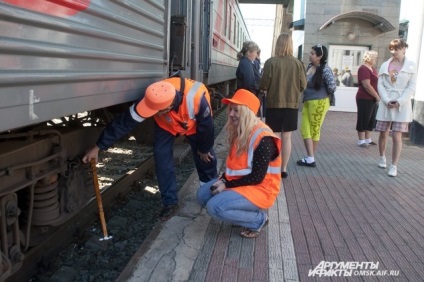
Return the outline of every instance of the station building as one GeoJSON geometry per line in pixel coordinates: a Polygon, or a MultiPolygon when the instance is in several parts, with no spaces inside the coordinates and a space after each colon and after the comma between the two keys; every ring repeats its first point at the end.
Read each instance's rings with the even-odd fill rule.
{"type": "Polygon", "coordinates": [[[290,0],[285,4],[277,6],[275,26],[275,36],[285,31],[291,31],[294,43],[294,55],[303,61],[306,66],[309,62],[309,53],[312,46],[318,44],[324,44],[329,49],[329,66],[340,71],[350,70],[354,78],[354,85],[357,86],[357,70],[362,63],[363,52],[373,49],[379,53],[377,67],[387,59],[390,55],[387,47],[391,40],[399,36],[399,19],[401,0],[388,1],[384,0],[365,1],[341,0],[290,0]]]}
{"type": "MultiPolygon", "coordinates": [[[[353,88],[341,84],[336,91],[336,105],[330,110],[349,111],[356,111],[355,95],[357,90],[357,71],[362,62],[363,53],[367,50],[374,50],[378,52],[377,70],[391,55],[388,49],[389,42],[396,38],[407,39],[408,45],[407,57],[416,62],[418,67],[418,78],[424,70],[424,56],[419,56],[424,53],[424,1],[394,0],[376,0],[372,1],[362,0],[280,0],[272,2],[277,5],[274,32],[274,43],[281,32],[291,32],[294,43],[294,55],[306,65],[309,63],[309,54],[311,47],[317,44],[324,44],[329,49],[329,58],[328,63],[331,68],[337,68],[340,74],[347,70],[351,72],[354,81],[353,88]],[[408,22],[400,21],[400,8],[403,1],[414,6],[408,22]]],[[[424,145],[424,82],[418,79],[416,91],[413,100],[413,121],[410,127],[410,138],[413,143],[424,145]]]]}

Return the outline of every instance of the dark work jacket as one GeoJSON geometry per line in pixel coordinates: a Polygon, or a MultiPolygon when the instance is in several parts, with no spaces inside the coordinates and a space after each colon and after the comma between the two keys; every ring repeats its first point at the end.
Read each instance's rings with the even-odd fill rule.
{"type": "Polygon", "coordinates": [[[259,71],[257,71],[255,65],[245,56],[243,56],[239,63],[238,67],[236,71],[237,85],[237,89],[245,89],[250,91],[256,95],[259,89],[260,75],[259,71]]]}
{"type": "MultiPolygon", "coordinates": [[[[122,138],[133,130],[139,122],[134,119],[131,114],[131,110],[134,105],[133,105],[127,110],[119,115],[110,123],[106,127],[102,132],[96,144],[101,150],[105,150],[112,146],[114,143],[122,138]]],[[[203,96],[200,102],[200,106],[198,114],[196,116],[196,135],[197,145],[201,153],[208,153],[213,146],[214,140],[214,127],[213,120],[209,105],[205,96],[203,96]]],[[[182,100],[182,96],[180,92],[176,90],[177,102],[172,110],[177,113],[182,100]]]]}

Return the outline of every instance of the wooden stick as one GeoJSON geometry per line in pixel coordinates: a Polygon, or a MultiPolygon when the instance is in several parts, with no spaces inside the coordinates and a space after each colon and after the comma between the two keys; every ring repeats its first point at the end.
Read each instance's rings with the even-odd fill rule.
{"type": "Polygon", "coordinates": [[[100,219],[103,232],[104,238],[100,239],[101,240],[107,240],[111,238],[112,238],[112,236],[108,236],[105,219],[102,201],[100,191],[98,179],[97,174],[96,162],[95,159],[91,159],[90,161],[91,171],[92,169],[94,187],[98,206],[100,219]]]}

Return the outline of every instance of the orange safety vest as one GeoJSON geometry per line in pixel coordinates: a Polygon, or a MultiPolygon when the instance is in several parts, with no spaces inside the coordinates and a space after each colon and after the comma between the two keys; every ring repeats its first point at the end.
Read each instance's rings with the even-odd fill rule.
{"type": "MultiPolygon", "coordinates": [[[[177,112],[171,110],[171,111],[165,114],[159,115],[158,114],[154,115],[154,119],[160,127],[174,135],[180,134],[181,135],[191,135],[196,133],[196,122],[195,115],[198,113],[202,96],[205,95],[211,111],[209,92],[203,83],[185,78],[185,87],[181,103],[177,112]]],[[[174,77],[163,80],[170,83],[179,91],[181,87],[181,78],[177,77],[174,77]]]]}
{"type": "Polygon", "coordinates": [[[252,131],[249,141],[249,147],[248,152],[244,152],[240,155],[236,155],[237,146],[232,146],[226,163],[226,169],[225,176],[227,180],[231,180],[238,179],[252,172],[253,153],[264,136],[273,136],[278,149],[278,157],[277,157],[269,163],[268,171],[262,182],[256,185],[243,186],[232,188],[230,189],[239,193],[245,197],[254,204],[259,207],[265,209],[272,206],[280,190],[281,174],[281,145],[280,138],[277,137],[267,125],[262,122],[259,122],[252,131]]]}

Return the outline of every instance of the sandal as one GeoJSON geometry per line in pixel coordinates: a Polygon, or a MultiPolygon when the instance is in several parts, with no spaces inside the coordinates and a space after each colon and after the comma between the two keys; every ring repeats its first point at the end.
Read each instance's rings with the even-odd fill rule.
{"type": "Polygon", "coordinates": [[[248,231],[240,233],[241,236],[247,238],[255,238],[259,235],[260,231],[256,231],[248,230],[248,231]]]}
{"type": "Polygon", "coordinates": [[[243,227],[240,233],[241,236],[246,237],[251,231],[249,228],[243,227]]]}
{"type": "Polygon", "coordinates": [[[247,238],[256,238],[259,234],[263,228],[267,226],[269,222],[268,217],[265,221],[265,222],[262,227],[255,231],[247,228],[243,228],[241,232],[240,233],[241,236],[247,238]]]}

